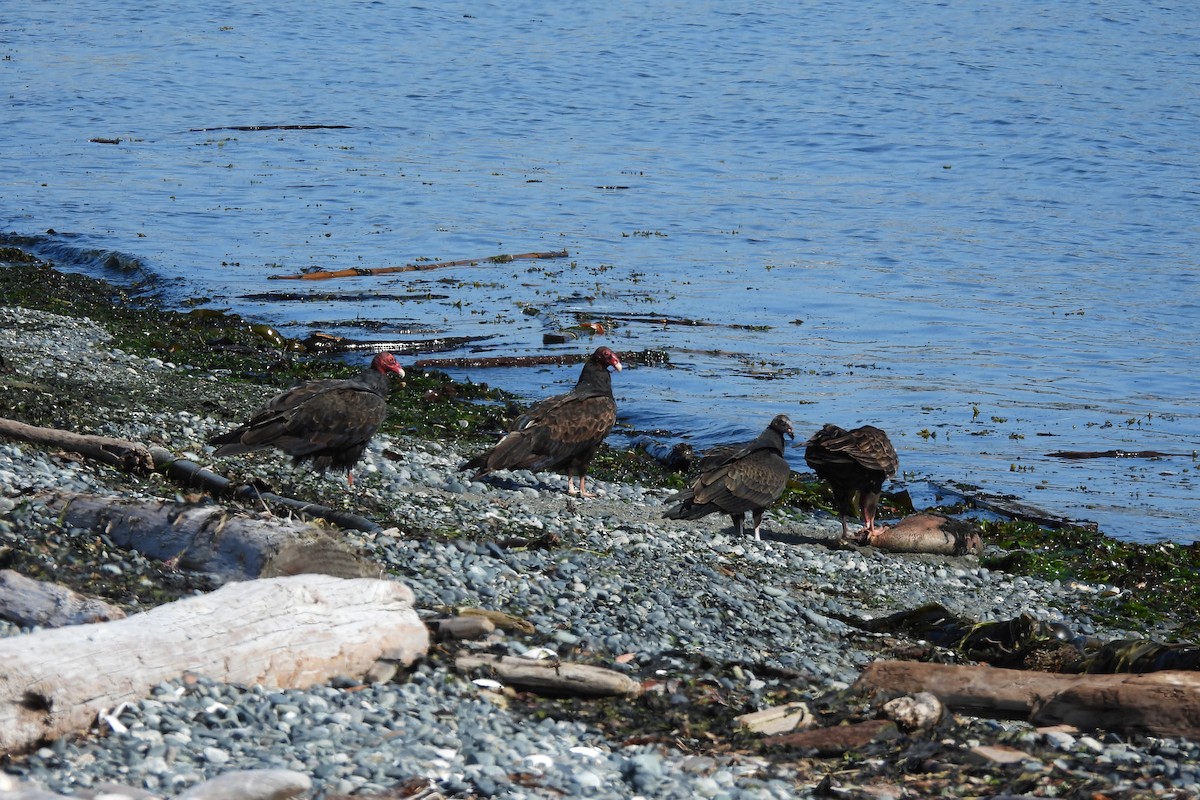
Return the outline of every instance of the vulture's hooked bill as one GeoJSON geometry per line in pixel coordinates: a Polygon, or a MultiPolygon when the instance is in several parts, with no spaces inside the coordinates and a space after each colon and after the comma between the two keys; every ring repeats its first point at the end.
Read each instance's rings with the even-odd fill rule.
{"type": "Polygon", "coordinates": [[[596,451],[616,422],[616,407],[612,392],[610,368],[621,372],[623,363],[609,347],[599,347],[585,362],[577,383],[570,392],[545,399],[532,406],[518,421],[514,429],[506,435],[491,449],[465,462],[459,469],[474,469],[473,481],[498,470],[556,471],[566,474],[569,494],[594,497],[585,487],[587,469],[596,451]],[[578,476],[578,489],[574,483],[578,476]]]}
{"type": "Polygon", "coordinates": [[[787,415],[779,414],[758,437],[747,443],[718,445],[709,450],[699,463],[700,473],[691,486],[666,501],[675,505],[664,513],[665,518],[695,520],[712,513],[727,513],[732,519],[735,535],[740,536],[743,532],[745,513],[751,512],[755,540],[759,540],[762,518],[766,508],[782,495],[790,474],[790,467],[784,456],[784,435],[794,438],[792,423],[787,415]]]}
{"type": "Polygon", "coordinates": [[[826,424],[806,442],[805,461],[817,476],[830,484],[839,512],[844,537],[848,536],[848,518],[855,514],[855,496],[858,496],[858,509],[865,527],[859,533],[859,538],[868,538],[875,530],[875,516],[884,481],[895,475],[898,469],[898,456],[886,433],[877,427],[867,425],[848,431],[832,424],[826,424]]]}
{"type": "Polygon", "coordinates": [[[208,442],[217,446],[214,456],[225,456],[274,447],[291,456],[295,465],[310,460],[314,469],[322,473],[331,468],[346,471],[348,479],[352,484],[352,470],[387,414],[388,374],[404,377],[405,373],[391,353],[376,354],[367,369],[355,378],[311,381],[292,388],[272,398],[246,423],[237,429],[212,437],[208,442]]]}

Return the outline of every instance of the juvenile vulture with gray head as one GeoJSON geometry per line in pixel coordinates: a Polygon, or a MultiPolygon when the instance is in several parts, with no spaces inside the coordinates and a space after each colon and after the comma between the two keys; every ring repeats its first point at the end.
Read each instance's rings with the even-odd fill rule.
{"type": "Polygon", "coordinates": [[[844,537],[848,536],[848,518],[855,514],[855,495],[864,526],[859,537],[869,536],[875,529],[875,516],[884,481],[896,474],[898,467],[898,456],[886,433],[881,429],[868,425],[848,431],[832,424],[826,424],[806,442],[805,460],[818,476],[830,484],[839,512],[844,537]]]}
{"type": "Polygon", "coordinates": [[[346,471],[349,482],[353,482],[351,471],[387,414],[388,374],[403,377],[405,373],[391,353],[378,353],[362,373],[354,378],[311,381],[297,386],[273,397],[246,423],[236,429],[210,438],[209,443],[218,446],[213,455],[221,457],[274,447],[291,456],[295,465],[310,460],[314,469],[321,473],[331,468],[346,471]]]}
{"type": "Polygon", "coordinates": [[[720,445],[711,449],[699,463],[700,474],[690,486],[666,502],[676,504],[664,513],[665,518],[695,520],[712,513],[730,514],[736,535],[742,535],[746,512],[751,512],[755,540],[759,540],[762,518],[766,508],[783,494],[791,471],[784,457],[784,435],[794,438],[792,423],[787,415],[779,414],[758,437],[744,444],[720,445]]]}
{"type": "Polygon", "coordinates": [[[576,385],[570,392],[550,397],[535,404],[519,419],[514,430],[507,434],[491,449],[465,462],[460,468],[476,470],[471,480],[477,480],[497,470],[527,469],[537,471],[555,471],[567,474],[568,494],[593,497],[585,488],[587,470],[598,448],[616,423],[616,408],[609,369],[622,371],[622,362],[609,347],[600,347],[586,360],[576,385]]]}

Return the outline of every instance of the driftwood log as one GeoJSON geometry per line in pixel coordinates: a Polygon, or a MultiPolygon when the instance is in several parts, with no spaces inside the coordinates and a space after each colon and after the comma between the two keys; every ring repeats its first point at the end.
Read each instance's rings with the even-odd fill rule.
{"type": "Polygon", "coordinates": [[[87,597],[61,585],[35,580],[13,570],[0,570],[0,616],[24,627],[52,628],[120,619],[126,616],[123,610],[98,599],[87,597]]]}
{"type": "Polygon", "coordinates": [[[548,659],[543,660],[485,654],[476,655],[461,653],[455,659],[455,668],[462,673],[481,673],[505,683],[539,693],[560,696],[602,697],[639,694],[642,688],[639,682],[620,672],[596,666],[548,659]]]}
{"type": "Polygon", "coordinates": [[[154,468],[153,459],[145,446],[132,442],[102,436],[84,435],[62,430],[35,426],[0,417],[0,437],[4,437],[70,451],[115,467],[127,472],[138,471],[148,472],[154,468]]]}
{"type": "Polygon", "coordinates": [[[341,676],[363,676],[379,659],[407,665],[428,651],[429,634],[413,609],[413,593],[398,582],[305,575],[230,584],[209,594],[187,598],[122,620],[50,630],[0,640],[0,754],[13,753],[85,728],[104,710],[144,698],[155,685],[190,672],[223,682],[279,688],[307,688],[341,676]]]}
{"type": "Polygon", "coordinates": [[[289,275],[268,275],[269,280],[325,280],[334,278],[371,276],[403,272],[424,271],[448,267],[473,266],[483,263],[494,264],[504,264],[518,260],[541,259],[553,259],[569,257],[569,251],[564,250],[548,252],[534,252],[518,254],[503,254],[482,258],[457,260],[372,268],[351,268],[329,271],[318,271],[289,275]]]}
{"type": "Polygon", "coordinates": [[[899,693],[930,692],[948,707],[980,716],[1021,719],[1040,725],[1068,724],[1085,731],[1094,729],[1150,733],[1159,736],[1200,737],[1200,673],[1185,671],[1165,671],[1142,674],[1062,674],[998,668],[880,660],[868,665],[855,685],[860,688],[899,693]]]}
{"type": "Polygon", "coordinates": [[[94,435],[78,434],[64,430],[34,426],[0,417],[0,437],[23,441],[76,453],[127,472],[147,473],[158,470],[182,485],[237,499],[283,507],[313,517],[322,518],[341,527],[372,532],[379,530],[379,525],[360,516],[257,490],[250,486],[239,485],[193,462],[178,457],[163,448],[151,447],[135,442],[94,435]]]}
{"type": "MultiPolygon", "coordinates": [[[[580,363],[590,355],[582,353],[562,353],[528,356],[488,356],[416,359],[412,364],[413,368],[428,369],[467,369],[523,367],[551,365],[570,365],[580,363]]],[[[623,351],[618,354],[623,363],[649,366],[669,364],[669,356],[664,350],[647,350],[638,351],[623,351]]]]}
{"type": "Polygon", "coordinates": [[[135,550],[176,567],[213,574],[227,581],[306,573],[321,573],[344,577],[375,577],[379,573],[350,548],[314,524],[277,518],[248,516],[214,504],[192,504],[91,495],[59,494],[43,497],[43,502],[65,525],[104,533],[119,547],[135,550]]]}

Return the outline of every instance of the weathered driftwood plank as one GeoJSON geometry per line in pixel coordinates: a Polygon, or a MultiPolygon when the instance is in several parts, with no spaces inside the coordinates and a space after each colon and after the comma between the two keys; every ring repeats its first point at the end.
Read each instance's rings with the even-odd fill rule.
{"type": "Polygon", "coordinates": [[[119,547],[137,550],[147,557],[167,561],[181,568],[212,573],[227,580],[235,580],[312,572],[348,577],[369,577],[378,572],[347,546],[314,524],[271,517],[252,517],[214,504],[185,504],[93,495],[59,494],[44,498],[45,504],[68,526],[102,531],[119,547]]]}
{"type": "Polygon", "coordinates": [[[465,673],[480,671],[505,683],[540,693],[571,696],[593,697],[640,694],[641,684],[623,673],[597,666],[551,660],[540,660],[484,654],[476,655],[463,653],[456,656],[455,669],[465,673]]]}
{"type": "Polygon", "coordinates": [[[412,590],[397,582],[368,579],[349,580],[320,575],[304,575],[229,584],[210,594],[187,598],[122,620],[50,630],[0,640],[0,753],[12,753],[87,727],[101,711],[144,698],[153,686],[191,672],[223,682],[279,688],[307,688],[340,676],[362,676],[380,659],[407,665],[428,651],[428,631],[414,611],[412,590]]]}
{"type": "Polygon", "coordinates": [[[50,628],[120,619],[126,616],[123,610],[96,598],[90,598],[58,584],[35,580],[13,570],[0,570],[0,616],[22,626],[50,628]]]}
{"type": "Polygon", "coordinates": [[[1165,671],[1141,674],[1064,674],[994,668],[983,666],[962,666],[881,660],[873,662],[864,670],[856,685],[861,688],[909,693],[929,691],[951,708],[984,716],[1028,719],[1036,724],[1069,724],[1079,728],[1144,732],[1162,736],[1200,737],[1200,673],[1184,671],[1165,671]]]}

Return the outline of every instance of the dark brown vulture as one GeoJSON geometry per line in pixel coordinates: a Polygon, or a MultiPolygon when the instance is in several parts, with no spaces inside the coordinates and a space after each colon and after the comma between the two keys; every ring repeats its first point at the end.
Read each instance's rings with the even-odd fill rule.
{"type": "Polygon", "coordinates": [[[699,463],[700,473],[691,486],[667,501],[676,505],[663,513],[665,518],[694,520],[716,512],[730,514],[736,536],[742,535],[746,512],[752,512],[754,538],[759,541],[762,517],[766,508],[783,494],[791,469],[784,457],[784,435],[794,438],[792,423],[787,415],[777,415],[757,438],[744,444],[720,445],[709,450],[699,463]]]}
{"type": "Polygon", "coordinates": [[[272,398],[247,423],[236,429],[210,438],[209,443],[217,446],[214,456],[225,456],[274,447],[291,456],[295,465],[310,460],[314,469],[322,473],[331,468],[346,471],[349,482],[353,483],[352,470],[387,414],[388,373],[404,377],[404,372],[391,353],[381,353],[374,356],[368,368],[355,378],[312,381],[292,388],[272,398]]]}
{"type": "Polygon", "coordinates": [[[886,433],[881,429],[867,425],[848,431],[831,424],[826,424],[806,442],[805,460],[818,476],[829,483],[839,510],[844,536],[848,536],[848,518],[855,514],[855,496],[864,526],[858,537],[868,537],[874,530],[875,515],[884,480],[897,474],[898,456],[886,433]]]}
{"type": "Polygon", "coordinates": [[[476,469],[472,481],[498,470],[558,471],[567,474],[567,493],[593,497],[585,488],[586,473],[593,456],[616,422],[616,412],[609,367],[621,372],[622,362],[609,347],[599,347],[585,362],[577,383],[570,392],[545,399],[532,406],[518,421],[514,429],[490,450],[467,461],[459,469],[476,469]],[[573,481],[577,475],[578,489],[573,481]]]}

